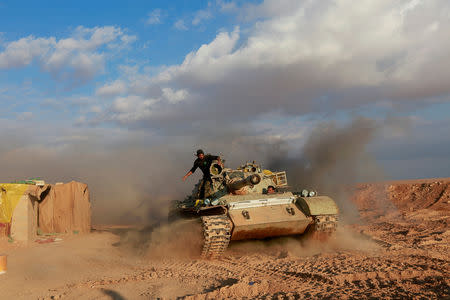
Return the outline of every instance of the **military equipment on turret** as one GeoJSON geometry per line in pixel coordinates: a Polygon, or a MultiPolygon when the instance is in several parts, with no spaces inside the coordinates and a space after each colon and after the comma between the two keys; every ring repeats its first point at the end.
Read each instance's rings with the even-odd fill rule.
{"type": "Polygon", "coordinates": [[[178,216],[200,218],[203,228],[204,240],[202,254],[204,258],[215,258],[221,255],[226,249],[230,241],[237,240],[254,239],[310,233],[314,236],[323,239],[334,233],[337,226],[338,206],[329,196],[319,196],[316,191],[303,190],[299,193],[291,191],[288,185],[286,171],[276,172],[264,170],[257,163],[247,163],[236,169],[224,168],[215,161],[211,166],[212,183],[209,194],[205,195],[205,199],[196,199],[200,182],[195,186],[192,195],[187,196],[185,200],[176,203],[168,217],[178,216]],[[274,193],[268,193],[269,187],[273,187],[277,191],[274,193]]]}

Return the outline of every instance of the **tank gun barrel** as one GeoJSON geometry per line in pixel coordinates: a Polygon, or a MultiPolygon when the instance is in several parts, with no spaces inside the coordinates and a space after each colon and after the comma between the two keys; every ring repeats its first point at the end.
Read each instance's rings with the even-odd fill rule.
{"type": "Polygon", "coordinates": [[[253,174],[244,179],[243,179],[227,184],[227,186],[230,192],[236,191],[246,186],[255,185],[261,182],[261,177],[257,174],[253,174]]]}

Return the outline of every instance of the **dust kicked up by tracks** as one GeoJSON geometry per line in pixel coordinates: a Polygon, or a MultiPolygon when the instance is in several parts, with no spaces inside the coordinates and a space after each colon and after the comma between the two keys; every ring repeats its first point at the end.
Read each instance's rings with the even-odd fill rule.
{"type": "Polygon", "coordinates": [[[367,298],[441,298],[449,295],[448,275],[449,263],[448,258],[438,257],[419,247],[405,247],[393,249],[391,244],[387,242],[372,241],[368,236],[341,229],[335,241],[328,245],[311,245],[295,239],[279,239],[251,244],[247,242],[232,245],[221,260],[204,260],[193,257],[156,259],[152,258],[147,260],[145,266],[138,267],[125,276],[111,277],[106,276],[100,279],[88,280],[77,285],[61,289],[68,298],[100,290],[114,290],[120,292],[126,298],[141,298],[228,299],[244,298],[251,299],[296,299],[308,297],[321,298],[337,297],[358,299],[367,298]],[[79,294],[71,292],[78,290],[79,294]]]}

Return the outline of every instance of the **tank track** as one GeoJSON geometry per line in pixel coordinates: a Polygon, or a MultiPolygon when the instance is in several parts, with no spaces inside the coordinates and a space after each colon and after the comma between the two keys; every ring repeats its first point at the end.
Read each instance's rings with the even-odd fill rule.
{"type": "Polygon", "coordinates": [[[318,216],[313,216],[314,223],[312,225],[311,231],[313,238],[321,240],[325,240],[331,236],[332,235],[333,235],[337,228],[338,220],[338,216],[336,215],[316,215],[318,216]]]}
{"type": "Polygon", "coordinates": [[[230,221],[226,215],[214,215],[212,216],[202,216],[201,218],[203,229],[204,238],[204,242],[203,249],[201,254],[202,258],[217,258],[221,256],[228,246],[231,236],[231,231],[232,227],[230,221]]]}

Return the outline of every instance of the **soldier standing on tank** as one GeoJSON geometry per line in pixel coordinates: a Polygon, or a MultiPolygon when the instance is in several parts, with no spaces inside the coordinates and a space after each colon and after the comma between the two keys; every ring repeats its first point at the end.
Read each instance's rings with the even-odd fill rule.
{"type": "Polygon", "coordinates": [[[183,178],[183,182],[191,175],[195,172],[197,168],[201,169],[203,173],[203,177],[200,183],[198,194],[198,199],[205,199],[205,194],[209,195],[211,190],[212,182],[210,171],[210,167],[213,161],[217,160],[220,165],[222,165],[221,158],[218,156],[214,156],[209,154],[205,155],[203,150],[199,149],[196,154],[197,158],[194,162],[193,166],[187,174],[183,178]]]}

